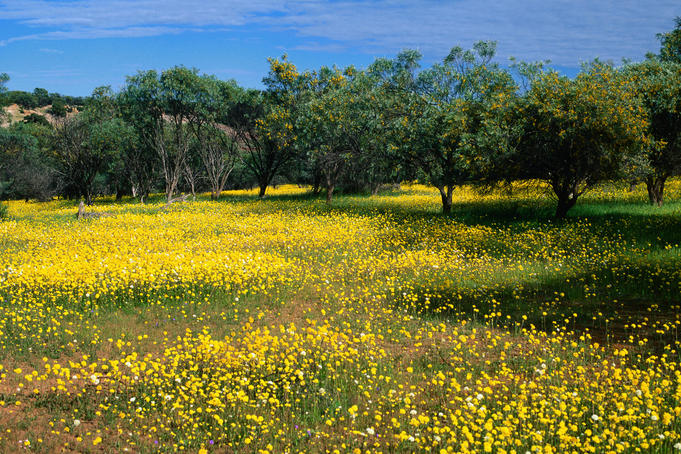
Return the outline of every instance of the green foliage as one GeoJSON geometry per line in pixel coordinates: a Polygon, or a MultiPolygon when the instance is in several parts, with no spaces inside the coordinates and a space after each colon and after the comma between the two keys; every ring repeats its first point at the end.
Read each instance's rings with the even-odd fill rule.
{"type": "Polygon", "coordinates": [[[45,141],[46,128],[33,124],[20,123],[7,128],[0,128],[0,198],[21,198],[25,199],[34,198],[41,200],[47,200],[53,195],[55,176],[50,161],[45,157],[42,145],[45,141]]]}
{"type": "Polygon", "coordinates": [[[9,218],[9,210],[6,204],[0,203],[0,222],[5,220],[9,218]]]}
{"type": "Polygon", "coordinates": [[[390,65],[380,61],[378,70],[387,77],[385,96],[394,93],[393,131],[396,135],[393,146],[397,147],[404,160],[419,168],[440,191],[443,205],[443,212],[447,213],[451,210],[452,194],[455,187],[477,179],[476,157],[483,151],[480,147],[494,145],[475,139],[483,130],[485,115],[500,97],[509,96],[515,89],[515,85],[509,73],[491,61],[495,53],[496,44],[492,42],[477,42],[472,50],[464,50],[458,47],[453,48],[443,62],[415,74],[418,54],[412,52],[401,55],[390,65]]]}
{"type": "Polygon", "coordinates": [[[32,113],[24,117],[23,122],[26,123],[32,123],[47,127],[51,126],[50,125],[50,124],[46,117],[42,115],[36,113],[32,113]]]}
{"type": "Polygon", "coordinates": [[[5,94],[5,97],[7,104],[16,104],[24,109],[33,109],[38,107],[36,97],[32,93],[20,91],[10,91],[5,94]]]}
{"type": "Polygon", "coordinates": [[[535,178],[548,183],[558,199],[556,217],[563,217],[574,204],[579,196],[598,182],[616,176],[626,155],[635,153],[646,141],[644,134],[647,123],[644,110],[635,92],[632,80],[624,74],[617,72],[610,66],[596,62],[586,68],[573,80],[552,71],[544,73],[534,81],[530,90],[520,101],[515,121],[523,125],[522,136],[519,141],[517,151],[511,161],[506,163],[509,178],[535,178]]]}
{"type": "Polygon", "coordinates": [[[49,94],[47,90],[43,88],[35,88],[33,92],[33,96],[35,97],[36,101],[38,107],[43,107],[48,105],[52,103],[52,98],[49,94]]]}
{"type": "Polygon", "coordinates": [[[302,102],[305,85],[305,80],[298,72],[295,66],[285,56],[280,59],[269,59],[270,71],[263,81],[268,90],[264,93],[251,90],[244,92],[229,108],[227,123],[235,132],[235,138],[243,149],[243,160],[259,187],[259,196],[264,197],[267,188],[274,180],[298,154],[298,132],[295,128],[302,102]]]}
{"type": "Polygon", "coordinates": [[[67,111],[66,107],[64,103],[61,99],[54,99],[52,103],[52,106],[48,109],[48,113],[56,117],[65,117],[67,113],[67,111]]]}
{"type": "Polygon", "coordinates": [[[6,90],[6,84],[9,80],[10,79],[8,74],[4,73],[0,73],[0,94],[4,93],[6,90]]]}
{"type": "Polygon", "coordinates": [[[65,191],[68,195],[76,197],[82,196],[88,205],[92,203],[94,183],[97,177],[116,156],[127,136],[126,125],[119,119],[115,118],[104,121],[94,121],[86,115],[82,115],[65,119],[55,126],[53,137],[54,149],[53,153],[60,172],[64,177],[65,191]]]}
{"type": "MultiPolygon", "coordinates": [[[[32,164],[40,154],[59,176],[59,194],[91,200],[93,193],[133,194],[144,200],[149,193],[164,186],[168,201],[178,192],[210,190],[214,199],[227,187],[258,185],[263,197],[269,185],[288,181],[312,185],[315,193],[325,186],[329,203],[334,191],[377,191],[383,184],[416,179],[427,181],[440,190],[443,212],[451,212],[454,189],[464,184],[491,185],[516,179],[537,179],[549,184],[558,199],[557,216],[563,217],[580,195],[601,180],[622,176],[647,182],[652,202],[661,203],[665,179],[681,173],[680,72],[677,63],[681,40],[681,18],[677,18],[675,30],[660,35],[660,55],[618,71],[599,62],[586,66],[574,80],[545,69],[546,63],[513,62],[507,71],[494,62],[496,43],[481,41],[468,50],[455,46],[442,61],[421,69],[421,53],[407,49],[392,59],[378,58],[367,69],[327,67],[301,72],[286,56],[269,59],[269,70],[263,81],[266,90],[243,90],[233,81],[224,81],[180,65],[161,72],[145,71],[128,78],[124,89],[117,94],[108,86],[98,87],[86,101],[36,88],[33,92],[9,91],[1,98],[27,109],[51,104],[50,112],[58,119],[54,134],[45,118],[36,114],[26,116],[24,132],[38,140],[25,159],[32,164]],[[68,109],[85,104],[76,115],[65,116],[68,109]]],[[[4,189],[14,195],[31,191],[18,191],[5,170],[4,189]]],[[[0,75],[0,91],[6,92],[7,75],[0,75]]]]}
{"type": "Polygon", "coordinates": [[[5,73],[0,73],[0,120],[2,120],[5,115],[4,109],[2,109],[6,101],[4,100],[4,96],[2,96],[7,90],[5,85],[9,80],[9,76],[5,73]]]}
{"type": "Polygon", "coordinates": [[[662,61],[678,63],[681,64],[681,17],[675,17],[675,27],[671,32],[657,34],[657,36],[661,43],[660,58],[662,61]]]}
{"type": "Polygon", "coordinates": [[[677,63],[658,59],[649,59],[643,62],[625,67],[624,72],[634,81],[636,90],[646,111],[649,124],[647,131],[650,141],[645,144],[633,165],[630,166],[630,174],[635,178],[646,182],[649,194],[649,199],[652,204],[661,205],[663,201],[664,185],[668,178],[681,173],[681,63],[677,63]]]}

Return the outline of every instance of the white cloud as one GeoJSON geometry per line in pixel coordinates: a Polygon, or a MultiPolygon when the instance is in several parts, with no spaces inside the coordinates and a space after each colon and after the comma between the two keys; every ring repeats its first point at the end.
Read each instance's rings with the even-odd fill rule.
{"type": "MultiPolygon", "coordinates": [[[[92,28],[45,32],[43,33],[32,34],[9,38],[0,42],[0,47],[14,42],[30,40],[57,40],[80,39],[107,38],[121,38],[140,37],[155,36],[181,33],[188,30],[183,28],[163,27],[129,27],[120,29],[102,28],[92,28]]],[[[193,31],[199,31],[199,29],[193,31]]]]}
{"type": "Polygon", "coordinates": [[[490,39],[499,41],[499,54],[503,58],[513,55],[526,60],[550,59],[556,64],[570,66],[597,56],[606,59],[639,58],[647,51],[657,49],[655,33],[670,29],[675,15],[681,15],[678,0],[641,1],[637,0],[517,0],[426,0],[422,1],[392,0],[365,1],[277,0],[228,1],[208,0],[190,3],[185,0],[79,0],[60,2],[41,0],[0,0],[0,17],[41,29],[37,33],[11,37],[0,36],[0,46],[23,40],[153,36],[226,27],[233,29],[243,26],[255,25],[265,30],[293,32],[299,39],[294,49],[319,51],[350,48],[368,53],[391,54],[403,48],[418,48],[431,57],[441,57],[454,45],[470,46],[475,40],[490,39]]]}
{"type": "Polygon", "coordinates": [[[64,53],[62,50],[49,48],[43,48],[39,49],[40,52],[50,54],[62,54],[64,53]]]}

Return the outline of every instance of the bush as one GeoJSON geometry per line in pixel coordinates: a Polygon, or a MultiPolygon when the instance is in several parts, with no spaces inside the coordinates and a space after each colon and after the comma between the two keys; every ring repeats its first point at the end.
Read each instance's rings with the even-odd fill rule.
{"type": "Polygon", "coordinates": [[[8,207],[4,204],[0,203],[0,222],[9,218],[9,212],[8,207]]]}

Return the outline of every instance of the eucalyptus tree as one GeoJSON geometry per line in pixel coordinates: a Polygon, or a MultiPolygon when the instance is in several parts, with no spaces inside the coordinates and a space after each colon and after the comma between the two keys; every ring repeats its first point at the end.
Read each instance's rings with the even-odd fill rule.
{"type": "Polygon", "coordinates": [[[109,163],[114,160],[114,156],[120,148],[120,141],[125,135],[125,126],[121,120],[116,118],[101,122],[91,121],[85,113],[72,117],[62,119],[55,124],[53,139],[53,149],[54,157],[58,165],[57,169],[65,185],[65,191],[71,195],[82,196],[86,204],[92,204],[94,182],[97,175],[105,171],[109,163]]]}
{"type": "Polygon", "coordinates": [[[646,183],[650,204],[662,205],[663,201],[665,183],[670,177],[681,174],[681,63],[654,58],[624,68],[623,73],[632,79],[647,116],[648,122],[647,134],[650,140],[642,143],[643,160],[636,161],[635,174],[643,179],[646,183]]]}
{"type": "Polygon", "coordinates": [[[95,125],[105,125],[116,128],[117,135],[114,139],[116,148],[105,164],[105,168],[102,172],[110,193],[115,193],[118,200],[125,194],[131,194],[131,184],[132,180],[126,159],[136,145],[132,128],[122,119],[120,107],[116,96],[110,86],[101,86],[94,89],[91,95],[86,101],[82,115],[91,129],[95,125]]]}
{"type": "Polygon", "coordinates": [[[43,201],[49,200],[55,194],[55,174],[54,165],[44,151],[48,150],[51,128],[33,123],[16,123],[6,128],[0,128],[0,199],[10,198],[15,199],[22,198],[28,201],[31,197],[43,201]]]}
{"type": "Polygon", "coordinates": [[[152,74],[146,73],[141,73],[128,79],[127,86],[116,96],[116,101],[121,113],[122,117],[130,127],[131,132],[129,145],[122,150],[121,157],[131,184],[131,190],[133,197],[139,197],[140,203],[144,203],[155,184],[159,159],[155,143],[153,131],[155,127],[155,115],[146,102],[154,99],[151,93],[146,91],[146,86],[153,84],[152,74]]]}
{"type": "Polygon", "coordinates": [[[298,154],[296,143],[298,137],[295,125],[304,84],[300,74],[292,63],[285,56],[280,59],[269,59],[270,69],[263,81],[267,88],[265,92],[250,90],[242,94],[239,100],[230,107],[228,118],[228,126],[234,129],[239,146],[244,150],[243,162],[255,179],[259,187],[259,197],[264,197],[267,188],[273,180],[298,154]]]}
{"type": "Polygon", "coordinates": [[[303,140],[310,159],[314,166],[323,176],[327,203],[331,203],[334,191],[339,177],[351,161],[353,156],[354,138],[345,126],[352,120],[348,119],[350,98],[347,86],[349,82],[347,77],[352,75],[352,69],[344,75],[339,68],[322,67],[320,70],[307,73],[307,100],[298,111],[299,115],[298,122],[303,140]]]}
{"type": "Polygon", "coordinates": [[[675,17],[675,27],[672,31],[658,34],[657,37],[660,40],[661,46],[659,58],[663,61],[681,64],[681,17],[675,17]]]}
{"type": "Polygon", "coordinates": [[[496,46],[495,42],[477,42],[471,51],[455,46],[442,62],[417,73],[420,55],[413,51],[401,53],[391,65],[381,61],[374,70],[383,74],[385,91],[394,95],[394,103],[392,119],[395,141],[402,157],[408,163],[420,169],[440,192],[444,214],[451,212],[453,192],[455,188],[476,178],[476,157],[481,154],[477,147],[481,144],[476,138],[482,131],[486,114],[499,97],[509,96],[517,89],[511,75],[492,62],[496,46]]]}
{"type": "Polygon", "coordinates": [[[198,150],[197,154],[200,158],[206,178],[210,186],[212,199],[218,199],[224,188],[231,173],[240,157],[236,130],[228,126],[231,107],[239,101],[242,91],[234,81],[221,81],[211,77],[204,76],[197,81],[197,101],[189,122],[194,134],[198,150]]]}
{"type": "Polygon", "coordinates": [[[331,202],[334,190],[339,180],[344,174],[356,187],[365,184],[374,190],[387,179],[394,164],[387,157],[389,135],[385,132],[384,108],[376,77],[365,71],[359,71],[351,66],[344,69],[323,67],[306,75],[309,86],[307,98],[304,108],[300,109],[299,128],[309,155],[316,168],[323,174],[326,188],[327,202],[331,202]]]}
{"type": "MultiPolygon", "coordinates": [[[[8,74],[4,73],[0,73],[0,95],[2,95],[7,91],[6,84],[9,80],[10,79],[8,74]]],[[[0,99],[0,120],[2,120],[5,115],[5,113],[3,107],[2,99],[0,99]]]]}
{"type": "Polygon", "coordinates": [[[121,95],[121,101],[125,106],[124,110],[126,117],[135,128],[142,140],[149,148],[154,150],[160,163],[165,184],[165,193],[168,201],[172,200],[182,177],[187,175],[188,155],[191,151],[192,129],[190,122],[196,118],[195,111],[200,105],[200,99],[197,95],[197,85],[200,78],[197,70],[180,66],[176,66],[165,71],[160,74],[153,70],[141,72],[134,76],[128,77],[126,85],[121,95]]]}
{"type": "Polygon", "coordinates": [[[545,72],[537,77],[517,107],[518,121],[522,121],[522,136],[513,159],[506,162],[508,174],[518,178],[533,178],[547,183],[557,198],[556,218],[563,218],[575,204],[579,196],[599,182],[616,176],[627,156],[635,153],[646,140],[645,131],[647,125],[645,112],[637,96],[631,79],[616,71],[611,66],[596,62],[583,69],[574,80],[553,71],[545,72]]]}

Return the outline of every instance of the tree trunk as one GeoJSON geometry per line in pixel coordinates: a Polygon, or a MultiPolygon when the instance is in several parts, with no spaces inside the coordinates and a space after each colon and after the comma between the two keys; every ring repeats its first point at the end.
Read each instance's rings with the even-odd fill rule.
{"type": "Polygon", "coordinates": [[[451,214],[452,205],[453,187],[444,187],[438,188],[440,192],[442,201],[442,213],[446,215],[451,214]]]}
{"type": "Polygon", "coordinates": [[[86,187],[84,187],[81,192],[82,192],[82,196],[84,197],[85,201],[85,203],[87,206],[91,206],[92,204],[92,195],[90,190],[86,187]]]}
{"type": "Polygon", "coordinates": [[[647,178],[646,183],[650,203],[658,206],[662,206],[663,202],[664,186],[666,181],[666,177],[656,176],[647,178]]]}
{"type": "Polygon", "coordinates": [[[326,202],[327,204],[331,204],[333,196],[334,188],[335,190],[335,185],[331,184],[329,185],[327,185],[326,192],[326,202]]]}
{"type": "Polygon", "coordinates": [[[260,184],[259,187],[259,192],[258,196],[259,198],[263,198],[265,195],[266,190],[267,188],[267,184],[260,184]]]}
{"type": "Polygon", "coordinates": [[[558,194],[558,203],[555,215],[555,219],[564,219],[567,213],[576,203],[577,198],[571,193],[567,194],[558,194]]]}

